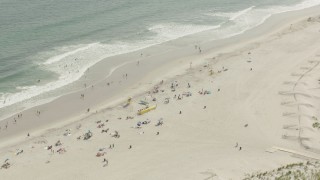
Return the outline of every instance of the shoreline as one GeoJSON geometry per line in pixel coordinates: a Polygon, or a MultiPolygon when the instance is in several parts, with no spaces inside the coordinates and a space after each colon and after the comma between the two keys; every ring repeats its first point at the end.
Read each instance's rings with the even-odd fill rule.
{"type": "MultiPolygon", "coordinates": [[[[294,16],[299,17],[299,12],[307,11],[305,10],[308,9],[312,11],[312,9],[316,9],[319,5],[315,5],[310,7],[304,7],[304,9],[292,10],[292,8],[296,6],[290,6],[291,10],[282,11],[271,15],[256,26],[238,34],[229,36],[221,39],[214,39],[208,40],[207,37],[210,37],[215,30],[215,28],[203,31],[193,34],[180,37],[179,38],[163,42],[159,44],[155,44],[147,47],[122,54],[116,55],[109,57],[105,58],[101,61],[99,61],[89,68],[88,69],[93,68],[102,64],[108,68],[106,65],[107,64],[112,66],[109,70],[113,72],[113,66],[121,65],[118,61],[122,61],[117,57],[122,57],[126,59],[126,63],[129,63],[127,55],[135,55],[134,60],[139,60],[139,55],[145,50],[151,49],[155,49],[168,46],[171,48],[170,44],[174,44],[185,41],[190,41],[187,43],[193,44],[197,44],[199,40],[199,42],[204,45],[202,46],[208,50],[215,48],[220,49],[222,48],[218,46],[225,46],[239,40],[243,41],[244,38],[251,38],[267,33],[264,32],[266,21],[273,21],[273,23],[266,23],[270,24],[280,23],[279,22],[281,18],[287,18],[285,14],[289,13],[294,16]],[[252,31],[255,35],[249,35],[252,31]],[[115,58],[116,62],[112,62],[115,58]],[[107,63],[102,63],[103,60],[107,63]],[[215,44],[219,45],[217,46],[215,44]]],[[[21,102],[8,106],[6,110],[10,111],[18,107],[23,110],[18,111],[22,112],[34,107],[49,103],[58,99],[58,98],[82,91],[80,83],[78,83],[84,81],[84,78],[88,72],[88,70],[86,70],[84,74],[77,80],[71,83],[53,90],[54,93],[62,92],[67,91],[61,95],[51,96],[44,99],[41,97],[51,93],[51,91],[44,93],[23,101],[24,103],[24,105],[30,107],[22,107],[21,102]],[[36,105],[29,106],[31,104],[35,102],[35,97],[39,97],[43,102],[36,105]],[[67,89],[70,87],[77,87],[70,91],[65,89],[67,89]],[[27,103],[24,101],[28,101],[32,101],[27,103]],[[15,105],[20,103],[20,105],[15,105]]],[[[1,117],[0,121],[7,119],[14,116],[15,112],[11,113],[1,117]]],[[[100,81],[103,81],[108,78],[102,78],[104,79],[94,77],[100,81]]],[[[191,56],[191,54],[186,54],[182,56],[191,56]]],[[[93,84],[96,84],[97,82],[93,80],[93,84]]]]}
{"type": "MultiPolygon", "coordinates": [[[[255,40],[263,39],[265,34],[267,36],[286,27],[290,24],[299,21],[307,16],[315,15],[320,6],[313,7],[296,11],[291,11],[273,15],[262,24],[239,35],[219,40],[215,40],[208,42],[204,42],[205,37],[210,37],[210,30],[174,40],[161,44],[149,47],[145,49],[108,58],[97,63],[86,72],[84,76],[77,81],[78,85],[82,82],[89,81],[88,86],[94,85],[100,88],[99,95],[100,97],[103,93],[106,82],[118,82],[124,80],[118,76],[128,72],[132,73],[136,76],[130,69],[136,66],[129,64],[134,64],[138,61],[148,63],[148,68],[153,69],[150,65],[157,67],[155,70],[162,74],[164,67],[174,69],[171,67],[178,64],[183,59],[197,59],[211,56],[215,56],[224,52],[231,52],[227,48],[236,49],[255,40]],[[103,73],[104,69],[110,62],[120,62],[131,65],[129,67],[125,65],[116,70],[116,72],[110,74],[109,81],[103,73]],[[200,39],[202,39],[201,47],[204,52],[200,55],[196,51],[192,51],[194,42],[200,39]],[[133,56],[137,56],[137,60],[135,59],[130,62],[126,61],[133,56]],[[140,52],[148,52],[142,58],[138,56],[142,53],[140,52]],[[291,23],[283,24],[288,18],[291,23]],[[162,50],[171,48],[168,52],[162,50]],[[182,43],[188,44],[181,47],[182,43]],[[167,59],[165,63],[162,59],[167,59]],[[183,52],[188,50],[188,53],[183,52]],[[266,30],[270,28],[273,30],[266,30]],[[103,78],[98,77],[102,75],[103,78]]],[[[122,96],[127,93],[127,97],[142,93],[138,91],[134,93],[129,92],[119,93],[114,97],[115,89],[121,88],[121,85],[113,88],[111,95],[103,97],[104,101],[97,101],[97,97],[86,105],[82,105],[82,110],[71,111],[71,113],[66,113],[61,116],[56,116],[52,113],[43,118],[51,117],[47,122],[31,122],[32,126],[24,124],[23,129],[13,130],[12,133],[2,133],[1,139],[7,139],[7,137],[18,137],[31,131],[40,129],[46,127],[46,130],[41,129],[42,133],[58,125],[65,124],[75,121],[80,117],[84,117],[88,116],[85,112],[87,108],[101,109],[100,106],[107,107],[124,101],[128,98],[122,96]],[[52,123],[52,117],[56,119],[61,119],[52,123]],[[110,105],[106,105],[106,101],[111,101],[110,105]],[[37,123],[39,127],[32,127],[37,123]],[[68,123],[63,123],[64,120],[68,123]],[[119,99],[120,96],[124,97],[119,99]]],[[[4,127],[6,123],[12,121],[20,113],[27,114],[27,119],[34,119],[36,111],[44,109],[47,110],[53,107],[58,107],[66,101],[77,99],[77,94],[80,98],[80,93],[85,93],[89,88],[82,90],[77,90],[57,98],[47,103],[24,110],[0,121],[0,126],[4,127]]],[[[142,76],[137,77],[132,81],[125,83],[125,88],[131,88],[134,84],[139,82],[140,84],[152,82],[155,83],[159,82],[164,78],[153,79],[159,75],[150,71],[144,72],[153,78],[146,79],[142,76]]],[[[189,64],[185,62],[185,67],[189,64]]],[[[179,67],[178,70],[184,70],[179,67]]],[[[153,87],[150,84],[149,89],[153,87]]],[[[144,87],[140,89],[146,89],[144,87]]]]}
{"type": "MultiPolygon", "coordinates": [[[[102,177],[113,179],[151,179],[203,179],[205,174],[214,174],[218,177],[239,179],[246,173],[274,169],[280,165],[305,161],[310,157],[319,157],[320,144],[316,142],[320,135],[312,127],[319,117],[317,98],[319,94],[316,90],[318,86],[320,49],[318,40],[320,19],[319,6],[302,11],[286,13],[276,17],[244,35],[220,43],[214,42],[200,44],[203,52],[199,55],[191,42],[198,37],[206,37],[210,32],[203,33],[146,50],[146,56],[138,65],[134,62],[118,69],[108,80],[88,88],[83,92],[74,93],[60,98],[50,103],[23,112],[23,118],[17,118],[17,123],[13,125],[11,117],[9,129],[1,132],[0,156],[7,158],[14,165],[8,170],[0,171],[0,176],[9,179],[14,178],[16,174],[22,174],[26,179],[43,178],[51,179],[59,177],[63,178],[98,179],[102,177]],[[137,116],[137,110],[141,108],[140,101],[145,101],[157,106],[156,110],[141,116],[137,116]],[[61,140],[62,145],[54,146],[52,153],[45,148],[61,140]],[[87,141],[81,138],[89,131],[93,133],[93,137],[87,141]],[[127,97],[132,97],[133,101],[128,107],[124,106],[127,97]],[[157,54],[157,49],[161,48],[165,50],[170,47],[168,52],[157,54]],[[139,128],[137,122],[147,122],[139,128]],[[154,126],[161,121],[165,123],[161,126],[154,126]],[[120,137],[114,137],[116,131],[120,133],[120,137]],[[110,164],[105,167],[105,157],[110,164]],[[83,99],[79,94],[86,94],[83,99]],[[122,173],[124,166],[127,173],[122,173]],[[170,102],[165,104],[167,97],[170,102]],[[42,112],[37,116],[36,111],[42,112]],[[23,154],[16,154],[22,150],[23,154]],[[98,156],[99,151],[104,154],[98,156]]],[[[88,81],[104,74],[104,61],[89,70],[87,75],[88,81]]],[[[113,60],[130,58],[133,54],[126,54],[113,60]]]]}

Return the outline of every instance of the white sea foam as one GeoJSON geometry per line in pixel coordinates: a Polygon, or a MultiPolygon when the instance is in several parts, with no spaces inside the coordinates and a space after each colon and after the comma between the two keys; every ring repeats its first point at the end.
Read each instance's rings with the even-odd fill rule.
{"type": "Polygon", "coordinates": [[[92,43],[92,44],[85,45],[84,47],[79,48],[72,51],[67,52],[56,56],[50,58],[42,64],[51,64],[62,60],[67,57],[75,54],[81,51],[83,51],[92,47],[95,45],[96,45],[96,43],[92,43]]]}
{"type": "Polygon", "coordinates": [[[19,86],[15,88],[18,90],[27,90],[31,88],[36,88],[36,86],[19,86]]]}
{"type": "Polygon", "coordinates": [[[225,17],[229,20],[221,24],[221,28],[216,30],[215,37],[212,39],[221,39],[231,37],[242,33],[259,25],[263,23],[270,17],[275,14],[277,14],[292,11],[300,10],[318,5],[320,4],[320,0],[305,0],[300,3],[290,6],[274,6],[262,9],[263,8],[257,8],[254,6],[249,7],[240,11],[234,12],[227,12],[229,13],[222,12],[208,13],[204,14],[208,16],[225,17]]]}
{"type": "Polygon", "coordinates": [[[61,54],[53,57],[41,64],[39,64],[42,69],[56,73],[58,75],[58,79],[41,86],[30,86],[18,87],[16,88],[22,91],[12,94],[3,94],[0,98],[0,107],[3,107],[11,105],[21,101],[23,101],[49,91],[62,87],[75,81],[79,79],[84,74],[87,69],[103,59],[112,56],[137,50],[141,47],[133,45],[126,45],[122,43],[110,45],[109,44],[94,43],[84,46],[61,54]]]}
{"type": "Polygon", "coordinates": [[[285,6],[275,7],[276,11],[279,11],[276,13],[279,13],[293,11],[304,9],[315,6],[320,5],[320,1],[318,0],[305,0],[297,4],[287,7],[285,6]]]}
{"type": "MultiPolygon", "coordinates": [[[[18,87],[16,88],[22,91],[12,94],[5,94],[0,97],[0,108],[8,106],[31,98],[64,86],[73,82],[74,82],[82,77],[86,70],[98,62],[108,57],[135,51],[181,37],[199,32],[210,29],[219,28],[216,26],[208,26],[184,25],[172,23],[157,25],[148,28],[151,31],[157,34],[156,35],[143,41],[133,43],[117,42],[113,44],[105,44],[97,42],[85,45],[79,45],[61,48],[56,50],[58,55],[49,58],[43,63],[39,63],[40,68],[44,70],[53,72],[58,75],[58,80],[39,86],[30,86],[18,87]]],[[[129,62],[118,65],[110,69],[109,76],[118,68],[129,62]]],[[[51,52],[43,54],[52,54],[51,52]]]]}
{"type": "MultiPolygon", "coordinates": [[[[39,86],[32,86],[18,87],[16,88],[22,91],[13,94],[7,93],[0,94],[0,108],[8,106],[31,98],[46,92],[62,87],[79,79],[84,74],[87,69],[102,60],[108,57],[131,52],[185,36],[208,30],[214,30],[216,33],[215,38],[218,39],[225,38],[236,35],[261,24],[273,14],[302,9],[314,6],[320,4],[320,0],[307,0],[298,4],[287,7],[271,7],[267,9],[260,9],[252,6],[237,12],[223,13],[225,12],[208,13],[205,15],[225,17],[229,20],[224,23],[232,22],[233,24],[226,26],[223,24],[211,26],[209,25],[198,25],[171,23],[156,24],[148,28],[148,30],[155,33],[156,35],[143,41],[132,43],[118,42],[111,44],[103,44],[98,42],[61,48],[57,50],[56,55],[39,64],[42,69],[53,72],[58,75],[59,78],[55,81],[39,86]]],[[[109,76],[118,68],[126,64],[124,63],[110,69],[109,76]]]]}
{"type": "MultiPolygon", "coordinates": [[[[305,0],[301,2],[290,6],[271,6],[268,8],[263,9],[259,8],[256,8],[256,6],[251,6],[245,9],[239,11],[233,12],[221,12],[214,10],[212,11],[214,12],[205,13],[203,14],[209,16],[224,17],[231,21],[234,21],[238,19],[251,16],[256,14],[257,13],[253,11],[261,12],[265,13],[262,15],[270,17],[272,14],[276,14],[286,12],[300,10],[318,5],[320,5],[320,1],[318,0],[305,0]]],[[[262,22],[260,21],[266,18],[261,18],[261,13],[260,16],[257,16],[251,17],[256,19],[256,21],[262,22]]]]}
{"type": "Polygon", "coordinates": [[[216,29],[220,28],[220,25],[208,26],[210,25],[198,25],[184,24],[170,23],[167,23],[163,24],[158,24],[148,28],[148,30],[153,32],[157,34],[156,40],[157,39],[161,41],[166,41],[179,38],[182,37],[193,34],[208,30],[216,29]]]}
{"type": "Polygon", "coordinates": [[[228,20],[232,21],[246,14],[254,8],[256,7],[254,6],[252,6],[250,7],[237,12],[216,12],[210,13],[206,13],[204,14],[210,16],[223,17],[228,18],[228,20]]]}

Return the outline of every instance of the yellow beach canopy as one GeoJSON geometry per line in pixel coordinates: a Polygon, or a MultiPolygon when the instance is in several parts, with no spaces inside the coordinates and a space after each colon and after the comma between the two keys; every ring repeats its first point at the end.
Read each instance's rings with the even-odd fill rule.
{"type": "Polygon", "coordinates": [[[157,106],[155,105],[153,106],[151,106],[144,109],[138,110],[138,115],[141,115],[146,113],[152,110],[156,109],[157,106]]]}

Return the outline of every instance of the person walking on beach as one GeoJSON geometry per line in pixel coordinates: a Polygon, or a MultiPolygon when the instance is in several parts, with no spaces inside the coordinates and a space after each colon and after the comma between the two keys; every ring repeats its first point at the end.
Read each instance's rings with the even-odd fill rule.
{"type": "Polygon", "coordinates": [[[108,160],[104,158],[103,163],[105,163],[103,167],[108,166],[108,160]]]}

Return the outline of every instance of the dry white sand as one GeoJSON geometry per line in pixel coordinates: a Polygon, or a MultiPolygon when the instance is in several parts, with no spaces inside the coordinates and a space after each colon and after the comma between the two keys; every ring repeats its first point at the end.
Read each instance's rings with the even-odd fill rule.
{"type": "MultiPolygon", "coordinates": [[[[81,106],[84,112],[90,103],[94,104],[96,98],[101,98],[102,88],[85,90],[89,102],[79,99],[79,93],[45,106],[38,107],[43,113],[39,115],[25,113],[14,125],[11,120],[8,130],[1,129],[1,134],[8,135],[6,139],[2,138],[0,153],[0,163],[9,162],[10,168],[0,170],[0,179],[156,179],[242,179],[246,173],[269,170],[285,164],[320,158],[319,129],[312,126],[319,121],[320,75],[320,16],[315,16],[309,20],[304,16],[294,24],[287,23],[268,35],[218,51],[206,51],[162,66],[134,85],[127,82],[126,89],[121,95],[114,96],[112,100],[91,107],[90,112],[67,116],[68,111],[61,109],[61,113],[65,116],[66,122],[57,121],[54,125],[44,122],[46,117],[61,118],[57,115],[46,113],[46,107],[55,107],[59,110],[59,103],[63,102],[75,106],[81,106]],[[142,100],[158,106],[155,110],[140,116],[136,112],[145,106],[138,104],[142,100]],[[123,107],[126,97],[136,94],[129,106],[123,107]],[[30,137],[26,137],[24,129],[32,126],[38,127],[30,130],[30,137]],[[94,135],[89,139],[83,141],[83,135],[89,131],[94,135]],[[137,129],[137,122],[148,122],[137,129]],[[161,118],[164,125],[155,126],[161,118]],[[112,137],[116,130],[121,137],[112,137]],[[56,147],[55,143],[60,140],[62,144],[56,147]],[[52,145],[53,151],[45,149],[52,145]],[[169,97],[169,104],[164,103],[169,97]],[[108,165],[104,162],[104,158],[108,161],[108,165]],[[10,133],[17,135],[9,137],[10,133]],[[209,94],[202,94],[208,90],[209,94]],[[44,133],[43,127],[47,125],[44,133]],[[98,152],[101,156],[97,157],[98,152]]],[[[132,63],[131,70],[138,65],[132,63]]]]}

